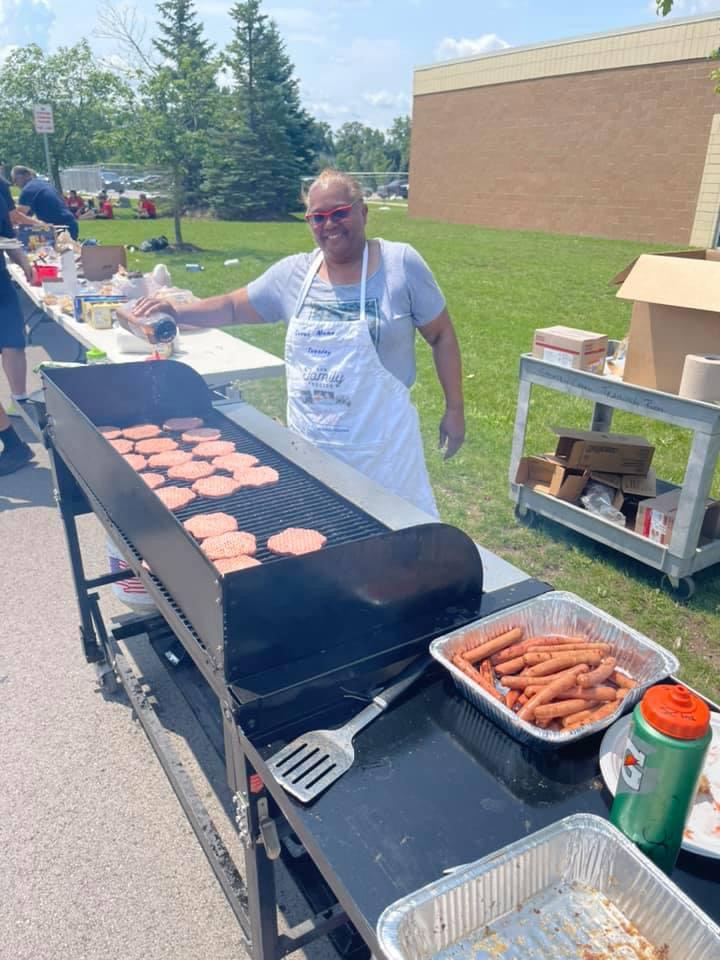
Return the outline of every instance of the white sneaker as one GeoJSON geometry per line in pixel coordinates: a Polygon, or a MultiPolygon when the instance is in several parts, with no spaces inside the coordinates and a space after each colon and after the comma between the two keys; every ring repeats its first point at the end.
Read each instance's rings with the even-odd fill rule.
{"type": "Polygon", "coordinates": [[[5,409],[6,415],[13,417],[20,417],[21,415],[16,403],[27,401],[28,397],[27,393],[22,395],[12,395],[9,404],[5,409]]]}

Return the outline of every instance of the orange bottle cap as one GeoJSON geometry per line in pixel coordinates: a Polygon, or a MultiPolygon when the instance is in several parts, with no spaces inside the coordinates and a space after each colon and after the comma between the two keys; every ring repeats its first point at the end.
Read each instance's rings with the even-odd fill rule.
{"type": "Polygon", "coordinates": [[[645,720],[659,732],[676,739],[689,740],[702,738],[709,730],[710,720],[710,710],[706,703],[699,697],[681,685],[662,684],[650,688],[641,700],[640,709],[645,720]]]}

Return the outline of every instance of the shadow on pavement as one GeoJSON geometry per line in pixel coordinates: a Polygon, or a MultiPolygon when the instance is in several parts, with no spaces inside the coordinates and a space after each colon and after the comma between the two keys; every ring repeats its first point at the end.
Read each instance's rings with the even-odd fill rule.
{"type": "Polygon", "coordinates": [[[45,466],[32,463],[15,473],[0,478],[0,512],[18,509],[42,506],[47,507],[55,506],[52,490],[52,482],[51,471],[45,466]]]}

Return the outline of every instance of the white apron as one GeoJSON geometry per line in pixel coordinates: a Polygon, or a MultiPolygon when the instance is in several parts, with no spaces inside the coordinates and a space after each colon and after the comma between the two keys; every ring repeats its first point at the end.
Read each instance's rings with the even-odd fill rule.
{"type": "Polygon", "coordinates": [[[358,320],[344,321],[319,307],[312,319],[302,320],[300,314],[308,292],[323,259],[322,251],[318,251],[307,272],[287,332],[285,350],[287,385],[287,423],[291,429],[429,514],[439,516],[426,469],[417,412],[411,401],[409,389],[382,365],[368,327],[365,304],[368,257],[367,243],[363,255],[358,320]]]}

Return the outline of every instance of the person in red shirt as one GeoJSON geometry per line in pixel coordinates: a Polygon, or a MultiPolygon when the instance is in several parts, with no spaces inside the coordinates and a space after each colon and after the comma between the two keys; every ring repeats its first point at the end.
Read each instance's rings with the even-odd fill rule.
{"type": "Polygon", "coordinates": [[[108,197],[105,193],[100,193],[98,197],[99,208],[96,213],[96,219],[114,219],[114,214],[113,207],[108,197]]]}
{"type": "Polygon", "coordinates": [[[84,212],[85,208],[85,202],[82,197],[79,196],[76,190],[70,190],[68,195],[65,199],[66,204],[76,218],[79,218],[80,214],[84,212]]]}
{"type": "Polygon", "coordinates": [[[137,214],[138,218],[157,219],[157,212],[155,204],[142,192],[139,196],[138,210],[137,214]]]}

